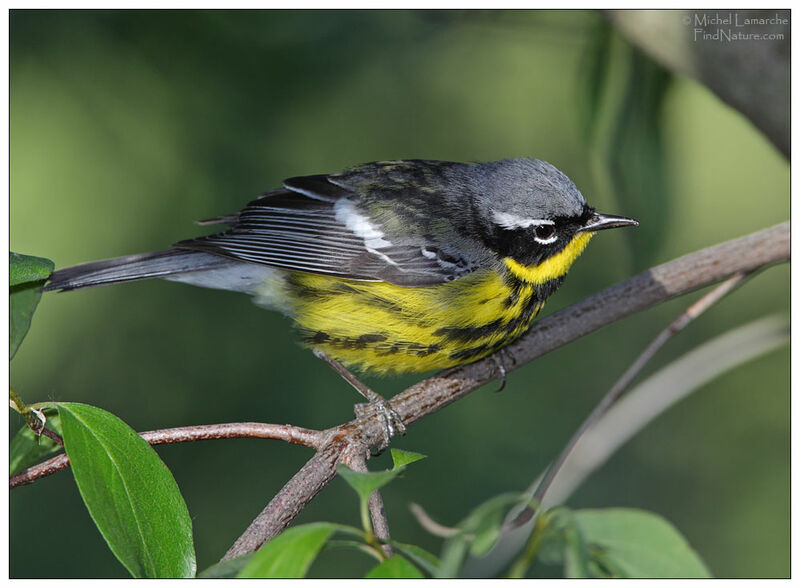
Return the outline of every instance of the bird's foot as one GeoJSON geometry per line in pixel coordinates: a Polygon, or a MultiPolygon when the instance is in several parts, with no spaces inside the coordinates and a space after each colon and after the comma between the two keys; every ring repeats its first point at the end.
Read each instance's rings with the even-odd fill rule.
{"type": "Polygon", "coordinates": [[[355,405],[355,413],[357,418],[370,416],[372,411],[380,415],[383,420],[383,447],[387,447],[393,435],[405,435],[406,429],[399,415],[391,406],[389,402],[362,382],[341,363],[319,350],[314,350],[314,354],[325,362],[349,383],[363,396],[367,399],[368,403],[355,405]]]}
{"type": "Polygon", "coordinates": [[[512,367],[517,364],[513,357],[508,354],[504,349],[499,349],[497,352],[490,356],[495,364],[498,373],[501,380],[499,387],[494,392],[501,392],[506,386],[507,373],[506,364],[509,360],[512,367]]]}
{"type": "Polygon", "coordinates": [[[355,405],[355,414],[357,418],[369,417],[376,413],[380,416],[383,422],[382,431],[383,433],[384,447],[388,445],[392,437],[399,435],[403,437],[406,433],[406,428],[400,416],[392,407],[388,401],[373,391],[374,397],[370,398],[368,403],[364,403],[355,405]]]}

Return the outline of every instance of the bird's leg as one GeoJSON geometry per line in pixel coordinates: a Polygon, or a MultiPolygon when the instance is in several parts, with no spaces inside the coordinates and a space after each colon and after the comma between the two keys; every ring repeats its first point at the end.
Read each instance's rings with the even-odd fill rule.
{"type": "Polygon", "coordinates": [[[499,386],[495,392],[500,392],[505,388],[506,384],[507,370],[505,366],[506,360],[510,357],[512,366],[516,364],[513,358],[507,355],[505,349],[501,348],[497,352],[490,356],[497,367],[501,382],[499,386]]]}
{"type": "Polygon", "coordinates": [[[363,416],[364,409],[370,406],[377,410],[384,420],[384,438],[387,445],[392,437],[398,434],[405,435],[406,429],[400,417],[387,400],[360,381],[357,377],[338,361],[321,351],[315,349],[313,351],[316,356],[324,361],[363,396],[368,400],[369,405],[356,405],[356,417],[363,416]]]}

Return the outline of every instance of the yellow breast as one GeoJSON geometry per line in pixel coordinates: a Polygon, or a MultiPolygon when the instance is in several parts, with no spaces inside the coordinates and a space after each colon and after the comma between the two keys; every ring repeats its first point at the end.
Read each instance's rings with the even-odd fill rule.
{"type": "Polygon", "coordinates": [[[292,314],[299,329],[303,342],[321,350],[346,364],[381,373],[394,372],[416,372],[447,367],[474,360],[489,354],[526,329],[530,322],[518,318],[527,312],[531,320],[539,308],[526,310],[531,302],[533,288],[527,285],[515,290],[496,272],[482,272],[455,281],[429,287],[403,287],[381,282],[361,282],[309,274],[291,273],[287,278],[286,290],[291,300],[292,314]]]}
{"type": "Polygon", "coordinates": [[[382,282],[364,282],[293,272],[287,273],[283,290],[289,302],[287,309],[296,322],[303,342],[324,352],[348,365],[379,373],[424,371],[449,367],[485,357],[518,337],[526,331],[550,294],[557,288],[570,265],[587,244],[589,235],[577,237],[560,253],[535,267],[524,266],[509,258],[505,259],[506,270],[476,272],[454,281],[426,287],[404,287],[382,282]]]}

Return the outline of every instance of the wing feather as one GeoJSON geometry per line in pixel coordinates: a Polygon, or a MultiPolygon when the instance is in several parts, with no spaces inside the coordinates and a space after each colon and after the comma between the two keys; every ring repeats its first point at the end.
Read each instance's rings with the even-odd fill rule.
{"type": "Polygon", "coordinates": [[[268,192],[248,204],[239,214],[220,217],[234,221],[229,229],[220,233],[176,243],[174,248],[204,251],[245,261],[292,270],[364,281],[385,281],[406,286],[429,285],[453,280],[473,270],[474,266],[466,256],[440,255],[436,244],[422,240],[393,244],[380,225],[361,213],[356,205],[358,196],[343,187],[330,183],[325,176],[308,176],[284,181],[284,188],[268,192]]]}

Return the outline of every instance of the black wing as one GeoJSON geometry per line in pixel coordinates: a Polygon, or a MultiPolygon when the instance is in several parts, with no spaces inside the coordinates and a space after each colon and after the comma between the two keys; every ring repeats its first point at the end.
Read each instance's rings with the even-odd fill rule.
{"type": "Polygon", "coordinates": [[[454,280],[472,271],[475,265],[464,255],[445,254],[436,244],[420,239],[393,244],[376,222],[368,218],[355,205],[355,193],[327,181],[327,176],[308,176],[285,181],[284,188],[266,193],[250,203],[236,216],[221,217],[232,223],[231,228],[222,233],[180,242],[173,246],[179,249],[200,250],[241,260],[285,269],[357,280],[384,281],[405,286],[430,285],[454,280]]]}

